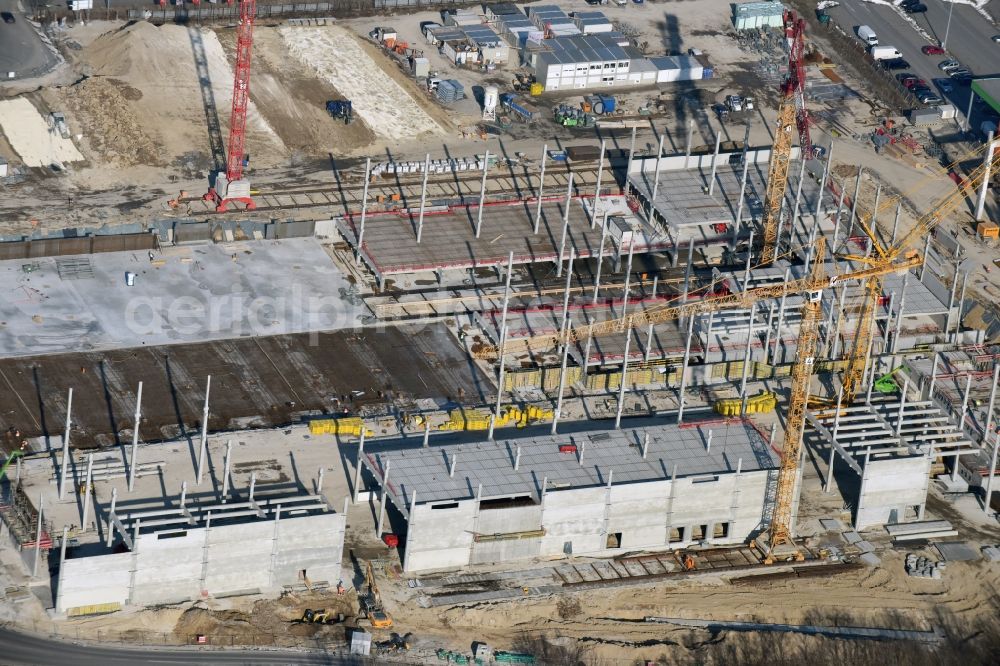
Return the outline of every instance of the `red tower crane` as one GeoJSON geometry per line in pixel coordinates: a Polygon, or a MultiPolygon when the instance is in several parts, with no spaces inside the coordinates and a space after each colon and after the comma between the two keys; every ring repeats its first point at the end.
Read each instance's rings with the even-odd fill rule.
{"type": "Polygon", "coordinates": [[[801,153],[804,159],[811,159],[813,155],[813,147],[811,141],[809,127],[810,122],[804,96],[805,77],[804,56],[805,47],[804,40],[806,23],[804,19],[796,17],[794,11],[788,10],[785,17],[785,24],[786,36],[789,46],[789,72],[782,91],[784,95],[794,95],[796,110],[796,123],[799,135],[801,153]]]}
{"type": "Polygon", "coordinates": [[[257,207],[251,197],[249,180],[243,179],[243,171],[246,164],[244,148],[250,89],[251,55],[253,39],[253,27],[256,11],[256,0],[241,0],[240,5],[240,18],[236,48],[236,58],[228,146],[225,172],[217,173],[215,184],[203,198],[215,202],[217,212],[224,212],[230,202],[239,202],[244,204],[246,210],[253,210],[257,207]]]}

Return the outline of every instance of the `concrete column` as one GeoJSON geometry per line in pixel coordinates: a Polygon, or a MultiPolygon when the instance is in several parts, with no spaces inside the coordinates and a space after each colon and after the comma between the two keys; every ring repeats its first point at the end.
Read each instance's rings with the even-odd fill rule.
{"type": "MultiPolygon", "coordinates": [[[[831,444],[828,464],[828,468],[824,490],[827,493],[831,492],[834,473],[834,469],[836,449],[831,444]]],[[[841,386],[838,391],[837,403],[832,436],[835,442],[839,433],[839,429],[841,414],[843,394],[843,386],[841,386]]]]}
{"type": "Polygon", "coordinates": [[[449,470],[449,477],[453,477],[456,469],[457,463],[457,451],[451,455],[450,459],[449,470]]]}
{"type": "Polygon", "coordinates": [[[88,529],[88,522],[89,512],[93,490],[92,486],[93,458],[93,454],[88,454],[86,475],[85,480],[85,489],[83,510],[81,520],[81,531],[85,533],[88,529]]]}
{"type": "Polygon", "coordinates": [[[654,328],[654,324],[650,323],[648,326],[644,354],[644,362],[649,362],[652,348],[654,328]]]}
{"type": "Polygon", "coordinates": [[[834,144],[831,142],[826,161],[821,177],[814,214],[817,224],[823,209],[822,203],[832,163],[834,144]]]}
{"type": "Polygon", "coordinates": [[[41,545],[41,539],[43,523],[44,497],[40,492],[37,515],[35,540],[34,549],[34,557],[32,569],[32,578],[37,578],[40,557],[41,545]]]}
{"type": "Polygon", "coordinates": [[[661,166],[663,154],[663,147],[665,135],[661,133],[658,146],[657,159],[654,169],[654,182],[649,203],[649,212],[648,217],[650,222],[653,224],[655,207],[655,201],[658,195],[658,190],[661,166]]]}
{"type": "Polygon", "coordinates": [[[896,304],[896,291],[894,290],[890,292],[887,311],[888,313],[885,328],[885,334],[882,346],[882,354],[887,354],[891,351],[890,341],[890,326],[893,322],[893,311],[896,304]]]}
{"type": "Polygon", "coordinates": [[[740,189],[738,199],[736,215],[734,220],[733,233],[731,241],[731,246],[734,251],[738,241],[738,237],[742,222],[742,218],[745,202],[745,195],[748,171],[749,160],[743,159],[742,172],[740,180],[740,189]]]}
{"type": "Polygon", "coordinates": [[[688,328],[682,365],[678,397],[678,406],[677,423],[680,424],[683,420],[683,413],[686,399],[685,395],[687,371],[690,358],[690,352],[691,340],[693,333],[693,326],[695,317],[691,316],[688,320],[688,328]]]}
{"type": "Polygon", "coordinates": [[[608,229],[608,219],[609,215],[607,211],[604,214],[601,239],[598,252],[597,264],[595,272],[595,280],[592,300],[592,304],[596,304],[599,297],[600,284],[604,254],[604,250],[608,229]]]}
{"type": "Polygon", "coordinates": [[[480,236],[482,221],[484,204],[485,204],[486,187],[488,172],[488,161],[490,156],[487,148],[484,158],[484,163],[481,184],[481,188],[477,213],[477,219],[475,229],[475,236],[478,240],[480,236]]]}
{"type": "Polygon", "coordinates": [[[721,132],[717,131],[714,151],[711,166],[711,172],[709,184],[708,195],[711,196],[714,194],[718,158],[721,140],[721,132]]]}
{"type": "Polygon", "coordinates": [[[976,95],[970,92],[969,101],[968,103],[964,120],[964,131],[969,132],[970,128],[971,116],[972,108],[976,95]]]}
{"type": "MultiPolygon", "coordinates": [[[[360,431],[359,442],[359,446],[355,469],[353,493],[353,501],[356,505],[359,500],[362,470],[362,462],[364,451],[365,429],[363,426],[360,431]]],[[[425,421],[424,447],[427,448],[427,439],[429,435],[429,421],[425,421]]]]}
{"type": "Polygon", "coordinates": [[[181,485],[181,491],[179,503],[179,508],[184,511],[186,503],[187,485],[187,481],[183,481],[181,485]]]}
{"type": "MultiPolygon", "coordinates": [[[[876,190],[873,208],[869,225],[874,235],[878,236],[878,226],[877,219],[879,214],[882,185],[880,181],[876,186],[876,190]]],[[[872,241],[869,238],[869,243],[872,241]]]]}
{"type": "Polygon", "coordinates": [[[839,235],[842,213],[846,190],[843,183],[840,184],[840,194],[834,220],[834,227],[832,239],[830,246],[830,252],[834,254],[839,235]]]}
{"type": "MultiPolygon", "coordinates": [[[[795,245],[794,238],[794,232],[799,219],[801,202],[802,190],[805,172],[806,160],[800,157],[800,167],[793,208],[790,224],[789,235],[789,249],[795,245]]],[[[822,194],[822,189],[819,193],[822,194]]]]}
{"type": "Polygon", "coordinates": [[[863,167],[859,167],[856,182],[854,193],[852,198],[848,231],[845,237],[845,243],[848,242],[853,232],[856,216],[856,211],[863,172],[863,167]]]}
{"type": "Polygon", "coordinates": [[[964,309],[964,305],[968,276],[968,272],[964,272],[963,275],[962,285],[959,300],[959,305],[955,324],[954,337],[955,342],[957,343],[961,331],[962,313],[964,309]]]}
{"type": "Polygon", "coordinates": [[[770,345],[772,334],[774,330],[774,321],[775,305],[773,301],[770,303],[767,324],[764,346],[764,362],[770,364],[774,362],[770,351],[770,345]]]}
{"type": "MultiPolygon", "coordinates": [[[[889,243],[890,247],[895,245],[897,235],[898,227],[901,211],[901,204],[897,204],[895,211],[893,224],[889,243]]],[[[928,238],[930,237],[928,233],[928,238]]]]}
{"type": "Polygon", "coordinates": [[[561,238],[559,247],[559,251],[556,277],[562,277],[562,264],[567,236],[573,187],[573,173],[569,172],[568,183],[562,230],[561,238]]]}
{"type": "Polygon", "coordinates": [[[983,442],[985,444],[993,424],[994,409],[998,383],[1000,379],[1000,364],[995,364],[990,393],[987,409],[984,427],[983,442]]]}
{"type": "Polygon", "coordinates": [[[743,362],[742,375],[740,387],[741,407],[741,416],[745,415],[747,403],[746,387],[748,378],[751,361],[752,343],[754,335],[756,309],[757,303],[751,304],[746,346],[743,362]]]}
{"type": "Polygon", "coordinates": [[[196,477],[197,486],[201,484],[206,460],[207,438],[207,434],[209,410],[209,400],[211,380],[211,375],[207,375],[206,386],[202,419],[202,424],[199,454],[197,462],[196,477]]]}
{"type": "Polygon", "coordinates": [[[623,187],[623,193],[627,195],[629,192],[629,188],[628,184],[634,157],[634,153],[636,138],[637,128],[633,126],[632,130],[629,150],[623,187]]]}
{"type": "Polygon", "coordinates": [[[641,449],[641,456],[643,460],[647,459],[648,449],[649,444],[650,440],[650,436],[648,432],[645,432],[641,449]]]}
{"type": "Polygon", "coordinates": [[[927,234],[925,238],[924,250],[922,254],[923,258],[918,279],[923,282],[924,277],[928,261],[930,245],[931,241],[931,235],[927,234]]]}
{"type": "Polygon", "coordinates": [[[840,338],[839,334],[844,314],[844,310],[846,293],[846,286],[842,286],[841,289],[837,313],[837,321],[836,328],[834,332],[833,347],[832,357],[835,359],[838,357],[839,353],[840,338]]]}
{"type": "Polygon", "coordinates": [[[427,184],[429,175],[430,158],[429,153],[426,155],[424,167],[423,180],[421,188],[421,197],[420,201],[418,223],[416,241],[418,245],[421,242],[426,199],[427,184]]]}
{"type": "Polygon", "coordinates": [[[748,252],[745,267],[741,291],[746,291],[749,287],[750,277],[750,273],[753,251],[753,246],[754,232],[752,229],[751,231],[748,244],[748,252]]]}
{"type": "Polygon", "coordinates": [[[960,432],[964,435],[965,427],[965,421],[968,411],[968,406],[971,388],[972,375],[969,372],[966,376],[966,384],[958,424],[960,432]]]}
{"type": "Polygon", "coordinates": [[[114,536],[114,518],[116,514],[117,492],[117,488],[112,488],[112,494],[107,523],[107,540],[106,545],[109,549],[112,544],[114,536]]]}
{"type": "Polygon", "coordinates": [[[658,278],[658,274],[654,274],[652,283],[651,292],[651,298],[657,298],[658,278]]]}
{"type": "MultiPolygon", "coordinates": [[[[553,415],[553,419],[551,427],[551,434],[555,435],[557,431],[558,422],[560,418],[562,409],[568,358],[569,343],[562,345],[562,353],[558,391],[556,408],[553,415]]],[[[584,359],[584,364],[586,367],[586,359],[584,359]]]]}
{"type": "Polygon", "coordinates": [[[622,317],[627,316],[627,310],[630,292],[630,283],[631,273],[634,251],[634,236],[630,242],[626,265],[622,311],[622,317]]]}
{"type": "Polygon", "coordinates": [[[953,276],[953,283],[949,293],[948,310],[945,330],[946,336],[951,328],[951,320],[958,284],[959,263],[956,261],[953,276]]]}
{"type": "Polygon", "coordinates": [[[128,487],[129,492],[133,491],[135,481],[137,462],[137,452],[140,426],[141,422],[141,412],[142,390],[143,384],[140,380],[138,386],[134,419],[133,437],[131,446],[129,466],[128,487]]]}
{"type": "Polygon", "coordinates": [[[360,223],[357,241],[357,252],[355,256],[355,263],[359,264],[364,240],[365,225],[367,209],[369,184],[371,177],[370,173],[371,169],[371,158],[366,158],[365,177],[362,196],[362,205],[360,223]]]}
{"type": "Polygon", "coordinates": [[[599,163],[596,180],[595,192],[591,217],[591,229],[594,229],[598,213],[598,206],[601,196],[601,185],[603,173],[606,145],[606,141],[602,138],[599,163]]]}
{"type": "Polygon", "coordinates": [[[989,514],[991,509],[991,501],[998,454],[998,448],[1000,448],[1000,433],[994,435],[994,445],[990,465],[985,494],[984,512],[989,514]]]}
{"type": "MultiPolygon", "coordinates": [[[[383,528],[386,509],[386,504],[388,493],[388,488],[391,460],[387,460],[385,466],[381,487],[379,512],[376,535],[377,538],[381,538],[383,532],[383,528]]],[[[453,477],[453,468],[451,474],[453,477]]]]}
{"type": "Polygon", "coordinates": [[[693,260],[694,242],[694,238],[691,238],[688,245],[687,262],[685,269],[681,304],[686,303],[688,299],[693,260]]]}
{"type": "Polygon", "coordinates": [[[934,402],[934,395],[938,366],[938,352],[935,352],[933,358],[932,370],[929,387],[928,398],[929,401],[934,402]]]}
{"type": "Polygon", "coordinates": [[[996,147],[994,144],[994,132],[990,131],[987,138],[987,149],[984,157],[982,183],[979,190],[975,211],[975,221],[983,221],[985,218],[985,203],[990,184],[991,169],[993,154],[996,147]]]}
{"type": "Polygon", "coordinates": [[[67,408],[60,470],[59,481],[58,496],[60,500],[64,498],[67,473],[69,464],[70,454],[69,443],[70,445],[71,418],[73,389],[68,388],[67,408]]]}
{"type": "Polygon", "coordinates": [[[623,409],[625,392],[627,380],[627,374],[631,337],[631,329],[626,328],[625,333],[626,337],[625,344],[622,367],[622,375],[619,390],[618,401],[615,422],[615,429],[619,429],[623,409]]]}
{"type": "Polygon", "coordinates": [[[501,316],[501,321],[499,353],[499,374],[497,396],[497,400],[495,410],[495,414],[499,415],[503,390],[504,358],[506,339],[508,331],[506,321],[508,311],[511,286],[513,263],[513,251],[509,251],[507,270],[505,281],[504,297],[501,316]]]}
{"type": "Polygon", "coordinates": [[[64,525],[60,548],[60,556],[59,567],[57,577],[57,593],[55,607],[56,612],[60,613],[64,610],[63,605],[64,576],[66,555],[69,527],[64,525]]]}
{"type": "Polygon", "coordinates": [[[906,288],[907,288],[910,275],[909,270],[903,274],[903,283],[896,311],[895,328],[894,330],[891,351],[893,354],[898,353],[899,347],[899,340],[901,332],[901,326],[904,314],[906,288]]]}
{"type": "Polygon", "coordinates": [[[692,138],[694,123],[693,119],[688,119],[686,142],[684,168],[686,169],[689,167],[689,163],[692,147],[692,138]]]}
{"type": "Polygon", "coordinates": [[[533,230],[533,234],[538,234],[540,225],[543,201],[544,182],[547,156],[547,144],[545,144],[542,151],[541,166],[537,196],[537,203],[533,230]]]}
{"type": "Polygon", "coordinates": [[[895,433],[896,437],[900,437],[902,428],[909,385],[909,378],[907,377],[904,382],[900,395],[900,400],[895,433]]]}
{"type": "Polygon", "coordinates": [[[222,492],[222,501],[225,502],[227,500],[229,491],[229,484],[231,465],[231,458],[232,440],[227,440],[226,451],[224,462],[223,487],[222,492]]]}
{"type": "MultiPolygon", "coordinates": [[[[776,354],[780,344],[783,353],[785,350],[781,332],[784,324],[787,294],[787,288],[783,289],[778,309],[778,319],[774,342],[774,348],[772,352],[772,364],[777,362],[776,354]]],[[[789,283],[791,275],[790,269],[786,269],[784,276],[785,286],[789,283]]]]}
{"type": "MultiPolygon", "coordinates": [[[[322,493],[324,478],[325,469],[321,466],[318,470],[317,477],[316,489],[317,494],[322,493]]],[[[255,479],[255,475],[253,478],[255,479]]]]}
{"type": "Polygon", "coordinates": [[[521,456],[521,446],[517,444],[514,462],[513,468],[515,472],[519,470],[519,464],[521,456]]]}
{"type": "Polygon", "coordinates": [[[670,536],[673,526],[673,505],[676,492],[677,464],[673,464],[671,476],[670,491],[667,499],[666,524],[665,544],[669,547],[670,541],[670,536]]]}
{"type": "Polygon", "coordinates": [[[566,340],[565,336],[569,329],[569,316],[568,312],[570,291],[572,279],[572,270],[575,256],[575,252],[572,247],[570,250],[566,280],[564,291],[564,295],[562,313],[560,325],[560,336],[561,344],[566,344],[566,340]]]}
{"type": "Polygon", "coordinates": [[[430,427],[429,420],[425,419],[424,426],[423,440],[422,447],[425,448],[429,448],[429,441],[430,427]]]}

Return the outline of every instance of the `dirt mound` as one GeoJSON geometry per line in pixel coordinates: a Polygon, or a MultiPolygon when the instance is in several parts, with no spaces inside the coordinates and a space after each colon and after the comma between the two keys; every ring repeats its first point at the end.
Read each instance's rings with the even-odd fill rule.
{"type": "Polygon", "coordinates": [[[89,141],[91,149],[98,153],[103,160],[121,166],[150,165],[161,166],[161,145],[153,133],[141,124],[135,114],[131,103],[143,98],[140,91],[118,80],[110,78],[89,78],[67,89],[66,101],[76,119],[83,124],[85,138],[89,141]]]}
{"type": "MultiPolygon", "coordinates": [[[[146,164],[171,163],[174,159],[193,150],[222,160],[224,153],[232,100],[233,70],[216,32],[212,30],[174,25],[154,26],[145,22],[138,22],[99,36],[80,53],[80,69],[92,78],[117,81],[119,95],[108,100],[126,105],[121,109],[114,107],[114,115],[133,119],[143,127],[158,132],[157,157],[146,164]]],[[[282,140],[252,102],[248,111],[247,150],[254,155],[254,164],[265,167],[283,163],[288,151],[282,140]]],[[[92,117],[82,123],[100,127],[105,121],[92,117]]],[[[127,154],[112,139],[113,155],[127,154]]],[[[102,116],[87,107],[87,116],[102,116]]]]}
{"type": "Polygon", "coordinates": [[[225,610],[213,610],[199,604],[185,611],[177,621],[173,631],[175,635],[188,641],[200,634],[222,643],[237,645],[262,645],[281,644],[289,636],[305,638],[342,638],[345,624],[350,624],[356,615],[355,595],[336,596],[325,592],[311,592],[302,594],[287,594],[277,599],[258,600],[246,611],[229,609],[225,610]],[[307,608],[315,610],[324,609],[330,612],[332,618],[342,613],[347,621],[343,624],[322,625],[301,623],[300,619],[307,608]]]}

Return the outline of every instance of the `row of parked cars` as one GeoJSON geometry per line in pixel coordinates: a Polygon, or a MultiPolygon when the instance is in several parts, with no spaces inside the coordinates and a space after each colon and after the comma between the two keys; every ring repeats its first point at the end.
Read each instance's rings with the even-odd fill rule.
{"type": "MultiPolygon", "coordinates": [[[[857,31],[858,38],[868,45],[871,57],[883,68],[890,71],[909,69],[911,65],[902,55],[896,47],[880,45],[876,33],[868,26],[858,26],[857,31]]],[[[924,105],[942,104],[944,100],[926,81],[909,72],[896,74],[896,79],[905,87],[924,105]]],[[[934,83],[940,92],[947,94],[953,90],[953,82],[960,84],[968,83],[973,77],[972,72],[956,60],[950,58],[939,63],[938,68],[949,76],[949,79],[934,79],[934,83]]],[[[925,7],[916,0],[904,0],[902,7],[911,14],[926,11],[925,7]]],[[[945,55],[945,51],[942,47],[934,45],[926,45],[921,50],[924,56],[945,55]]]]}

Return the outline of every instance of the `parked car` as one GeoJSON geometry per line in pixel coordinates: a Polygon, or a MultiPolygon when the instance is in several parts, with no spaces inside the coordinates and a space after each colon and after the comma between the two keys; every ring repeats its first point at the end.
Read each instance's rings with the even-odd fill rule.
{"type": "Polygon", "coordinates": [[[953,78],[966,76],[971,77],[972,73],[968,68],[964,67],[960,67],[948,71],[949,76],[953,78]]]}
{"type": "Polygon", "coordinates": [[[943,71],[948,72],[948,71],[962,67],[961,63],[953,59],[950,59],[942,61],[938,64],[938,68],[943,71]]]}
{"type": "Polygon", "coordinates": [[[973,75],[971,73],[963,72],[956,75],[951,73],[952,80],[959,84],[967,84],[973,79],[973,75]]]}
{"type": "Polygon", "coordinates": [[[15,23],[15,19],[14,15],[10,12],[0,12],[0,16],[4,23],[11,24],[15,23]]]}
{"type": "Polygon", "coordinates": [[[915,3],[917,4],[904,5],[903,8],[907,13],[923,13],[927,12],[927,5],[920,3],[915,3]]]}
{"type": "Polygon", "coordinates": [[[901,84],[905,86],[909,83],[907,82],[918,80],[918,78],[913,74],[909,72],[904,72],[895,75],[896,80],[901,84]]]}
{"type": "Polygon", "coordinates": [[[1000,34],[996,35],[995,35],[991,38],[994,43],[1000,44],[1000,34]]]}
{"type": "Polygon", "coordinates": [[[894,59],[881,61],[881,65],[887,70],[892,71],[892,70],[907,69],[910,67],[910,63],[904,59],[900,58],[896,58],[894,59]]]}
{"type": "Polygon", "coordinates": [[[904,83],[904,86],[911,90],[917,88],[929,88],[926,82],[922,79],[915,78],[904,83]]]}
{"type": "Polygon", "coordinates": [[[935,84],[941,92],[946,94],[952,92],[954,89],[952,82],[946,79],[933,79],[935,84]]]}
{"type": "Polygon", "coordinates": [[[928,45],[921,48],[922,53],[926,55],[940,55],[945,54],[945,50],[942,47],[933,45],[928,45]]]}
{"type": "Polygon", "coordinates": [[[918,98],[920,102],[926,105],[932,105],[941,104],[944,100],[939,96],[932,93],[931,94],[923,95],[918,98]]]}

